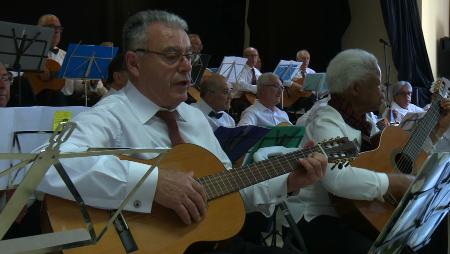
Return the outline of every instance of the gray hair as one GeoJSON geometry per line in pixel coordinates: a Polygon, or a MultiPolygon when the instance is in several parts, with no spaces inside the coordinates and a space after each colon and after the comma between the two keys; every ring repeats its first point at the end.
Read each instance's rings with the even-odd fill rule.
{"type": "Polygon", "coordinates": [[[153,23],[162,23],[168,26],[181,29],[187,32],[188,30],[188,26],[185,20],[174,14],[165,11],[157,10],[145,10],[137,13],[130,17],[126,22],[123,28],[122,36],[124,52],[135,49],[144,47],[148,44],[149,36],[147,32],[147,27],[153,23]]]}
{"type": "Polygon", "coordinates": [[[326,83],[328,86],[330,93],[341,93],[351,86],[357,81],[364,81],[371,74],[380,72],[376,57],[372,54],[366,51],[359,49],[348,49],[337,54],[329,63],[326,73],[326,83]]]}
{"type": "Polygon", "coordinates": [[[280,80],[278,76],[271,72],[266,72],[259,76],[258,80],[257,81],[257,93],[259,93],[259,92],[263,86],[272,84],[275,80],[279,81],[280,80]]]}
{"type": "Polygon", "coordinates": [[[412,85],[407,81],[398,81],[396,84],[392,85],[391,89],[391,93],[393,97],[394,96],[398,95],[402,87],[406,86],[408,87],[408,91],[411,91],[412,93],[412,85]]]}

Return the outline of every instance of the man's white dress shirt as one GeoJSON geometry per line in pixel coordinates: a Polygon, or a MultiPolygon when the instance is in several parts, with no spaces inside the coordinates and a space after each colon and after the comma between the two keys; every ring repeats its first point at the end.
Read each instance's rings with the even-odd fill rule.
{"type": "MultiPolygon", "coordinates": [[[[92,108],[76,116],[73,120],[78,126],[71,136],[59,149],[64,152],[85,151],[89,148],[104,147],[161,148],[172,147],[166,124],[154,115],[160,110],[158,106],[144,96],[129,82],[127,86],[119,91],[103,99],[92,108]]],[[[128,161],[123,161],[114,156],[98,156],[84,158],[60,160],[64,167],[87,204],[96,207],[113,209],[117,207],[145,172],[149,169],[149,165],[128,161]]],[[[209,123],[200,111],[182,102],[175,110],[177,114],[177,121],[182,138],[187,142],[198,145],[206,149],[216,156],[226,168],[231,168],[231,163],[215,137],[211,128],[204,128],[209,123]]],[[[240,190],[247,212],[259,211],[269,216],[278,202],[287,197],[287,174],[266,181],[240,190]]],[[[155,169],[134,196],[125,209],[131,211],[150,212],[157,184],[158,170],[155,169]]],[[[68,199],[73,199],[55,169],[50,168],[38,190],[68,199]]],[[[143,154],[139,157],[147,159],[153,158],[157,155],[143,154]]]]}
{"type": "Polygon", "coordinates": [[[219,127],[221,126],[229,128],[233,128],[236,125],[234,120],[228,113],[224,111],[216,112],[222,114],[220,118],[209,116],[210,113],[215,111],[205,102],[205,101],[200,98],[200,100],[196,103],[189,104],[192,106],[200,110],[205,116],[214,131],[219,127]]]}
{"type": "Polygon", "coordinates": [[[233,84],[232,98],[237,98],[241,97],[243,91],[244,92],[250,92],[254,94],[256,94],[257,90],[257,86],[256,85],[252,85],[252,76],[253,78],[252,69],[255,71],[256,80],[258,79],[261,74],[261,73],[257,68],[248,66],[249,65],[245,65],[241,74],[239,78],[238,82],[234,83],[233,84]]]}
{"type": "Polygon", "coordinates": [[[259,127],[275,126],[281,123],[285,122],[290,123],[287,113],[281,110],[277,107],[270,109],[261,104],[259,100],[256,100],[255,104],[250,106],[242,112],[240,122],[239,120],[238,126],[250,125],[261,126],[259,127]]]}

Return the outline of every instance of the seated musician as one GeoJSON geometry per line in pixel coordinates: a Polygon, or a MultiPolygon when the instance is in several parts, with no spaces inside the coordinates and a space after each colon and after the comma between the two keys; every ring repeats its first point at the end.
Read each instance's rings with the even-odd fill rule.
{"type": "MultiPolygon", "coordinates": [[[[413,113],[424,112],[425,110],[411,103],[412,85],[407,81],[399,81],[395,84],[391,86],[391,94],[393,98],[391,103],[391,107],[390,109],[396,112],[395,117],[395,122],[400,123],[405,115],[408,113],[413,113]]],[[[387,114],[388,110],[384,111],[384,116],[388,115],[387,114]]]]}
{"type": "Polygon", "coordinates": [[[257,59],[259,58],[259,54],[257,48],[249,47],[244,49],[243,53],[243,57],[247,58],[247,62],[239,78],[238,82],[233,83],[233,88],[232,97],[231,108],[234,114],[240,115],[247,107],[251,105],[251,104],[244,95],[244,91],[245,92],[256,94],[257,91],[256,82],[259,77],[261,73],[256,67],[257,59]]]}
{"type": "Polygon", "coordinates": [[[272,73],[264,73],[259,78],[257,82],[257,99],[255,103],[243,111],[238,126],[249,125],[254,125],[262,127],[273,126],[283,123],[291,124],[287,113],[277,107],[281,99],[283,88],[279,77],[272,73]]]}
{"type": "Polygon", "coordinates": [[[214,131],[219,127],[222,126],[230,128],[235,127],[235,121],[226,111],[230,110],[231,94],[231,89],[226,81],[224,77],[218,74],[211,74],[213,75],[201,81],[200,88],[200,95],[201,99],[196,103],[190,105],[199,109],[205,116],[214,131]]]}
{"type": "MultiPolygon", "coordinates": [[[[221,148],[211,128],[205,128],[209,123],[200,111],[184,103],[187,97],[187,89],[191,85],[190,74],[194,57],[188,36],[186,22],[178,16],[162,11],[154,11],[150,10],[137,13],[129,18],[123,28],[123,45],[129,77],[129,84],[119,91],[103,99],[91,109],[77,115],[74,119],[77,127],[67,142],[61,145],[61,151],[82,151],[92,147],[171,147],[184,142],[195,144],[207,149],[219,159],[227,169],[231,163],[221,148]]],[[[146,164],[120,160],[114,156],[95,156],[93,157],[62,160],[62,164],[89,205],[104,208],[116,208],[135,184],[150,167],[146,164]]],[[[203,219],[207,212],[205,188],[195,180],[193,172],[187,173],[175,169],[171,170],[155,169],[126,206],[125,210],[147,213],[151,213],[154,202],[173,210],[184,223],[189,224],[195,223],[203,219]]],[[[248,211],[264,209],[265,204],[271,205],[291,192],[310,184],[321,178],[327,164],[325,157],[317,152],[298,162],[305,170],[296,171],[262,183],[240,190],[248,211]]],[[[71,197],[56,171],[51,168],[40,186],[42,190],[51,194],[66,198],[71,197]]],[[[255,247],[254,253],[262,253],[268,247],[255,247]]],[[[155,155],[141,154],[142,158],[151,158],[155,155]]],[[[280,248],[271,253],[285,253],[280,248]]],[[[253,250],[247,247],[247,253],[253,250]]]]}
{"type": "MultiPolygon", "coordinates": [[[[305,78],[306,75],[316,73],[313,69],[309,68],[310,58],[310,52],[305,49],[301,49],[303,50],[299,50],[296,54],[296,61],[302,63],[299,70],[291,82],[299,84],[302,83],[300,80],[305,78]]],[[[283,84],[285,86],[289,86],[292,84],[288,81],[283,84]]]]}
{"type": "MultiPolygon", "coordinates": [[[[385,173],[379,173],[366,169],[349,166],[332,169],[330,164],[325,177],[318,182],[303,189],[298,195],[288,198],[288,206],[298,222],[298,226],[305,240],[309,253],[367,253],[373,241],[349,226],[338,214],[330,199],[329,194],[348,199],[365,200],[382,199],[389,196],[399,201],[414,177],[405,174],[385,173]]],[[[339,136],[347,137],[351,140],[356,139],[362,150],[372,150],[378,146],[378,142],[368,139],[377,132],[376,127],[368,121],[366,113],[378,110],[383,98],[380,88],[381,82],[381,73],[376,58],[371,54],[365,51],[357,49],[351,49],[340,53],[332,59],[327,69],[327,83],[331,94],[331,98],[327,105],[318,108],[312,121],[306,127],[304,140],[313,140],[317,142],[339,136]]],[[[432,133],[427,143],[435,142],[449,126],[450,114],[446,113],[432,133]]],[[[450,108],[450,101],[446,100],[441,105],[447,113],[450,108]]]]}
{"type": "MultiPolygon", "coordinates": [[[[36,100],[39,105],[52,106],[61,106],[77,104],[81,97],[85,95],[85,86],[82,80],[67,79],[62,83],[60,91],[53,88],[47,88],[42,90],[38,88],[42,83],[54,81],[59,70],[65,58],[66,52],[58,47],[61,39],[61,35],[64,30],[58,17],[52,14],[45,14],[38,19],[38,26],[48,27],[54,29],[50,50],[48,54],[48,59],[52,60],[59,64],[58,68],[50,69],[45,64],[43,73],[39,75],[39,85],[36,81],[31,84],[35,90],[40,92],[36,93],[36,100]]],[[[98,97],[107,92],[101,81],[87,81],[89,91],[94,95],[98,97]]]]}

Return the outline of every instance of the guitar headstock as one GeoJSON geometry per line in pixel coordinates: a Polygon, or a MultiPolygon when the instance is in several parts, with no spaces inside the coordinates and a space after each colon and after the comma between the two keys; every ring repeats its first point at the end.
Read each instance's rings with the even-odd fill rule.
{"type": "Polygon", "coordinates": [[[341,168],[348,165],[358,154],[359,150],[357,146],[353,141],[349,141],[347,137],[338,137],[320,142],[317,146],[321,148],[325,153],[328,158],[328,162],[336,164],[332,168],[338,167],[341,168]]]}
{"type": "Polygon", "coordinates": [[[433,94],[439,94],[443,98],[447,98],[450,92],[450,82],[448,79],[441,77],[443,78],[440,78],[434,82],[433,83],[430,88],[430,92],[433,94]]]}

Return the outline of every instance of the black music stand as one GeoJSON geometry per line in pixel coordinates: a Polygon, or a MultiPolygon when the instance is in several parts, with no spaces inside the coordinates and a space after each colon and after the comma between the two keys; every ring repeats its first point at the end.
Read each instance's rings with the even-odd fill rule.
{"type": "Polygon", "coordinates": [[[200,91],[199,86],[203,76],[203,74],[208,65],[209,62],[211,58],[211,55],[205,54],[199,54],[197,59],[194,59],[193,63],[192,64],[191,77],[191,81],[194,87],[196,87],[200,91]]]}
{"type": "Polygon", "coordinates": [[[119,48],[115,47],[90,45],[76,44],[70,44],[65,58],[60,71],[58,74],[58,78],[74,79],[84,80],[85,92],[85,106],[88,106],[87,87],[85,80],[106,80],[108,76],[108,68],[110,63],[117,53],[119,48]]]}
{"type": "Polygon", "coordinates": [[[22,71],[41,71],[43,68],[44,60],[47,56],[53,34],[53,29],[44,27],[6,22],[0,21],[0,60],[5,66],[9,70],[17,72],[19,77],[18,80],[19,105],[22,105],[22,80],[21,75],[22,71]]]}
{"type": "Polygon", "coordinates": [[[369,253],[414,253],[427,244],[428,244],[434,231],[444,218],[450,209],[450,153],[433,153],[426,161],[421,171],[400,202],[389,221],[374,243],[369,253]]]}

